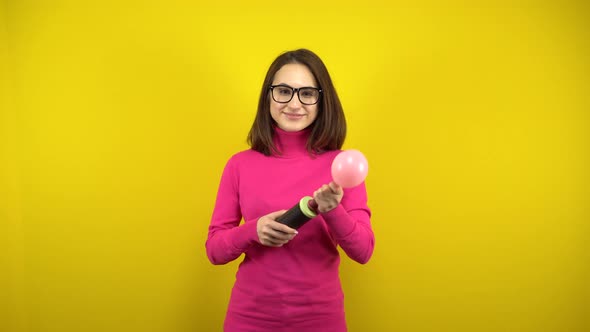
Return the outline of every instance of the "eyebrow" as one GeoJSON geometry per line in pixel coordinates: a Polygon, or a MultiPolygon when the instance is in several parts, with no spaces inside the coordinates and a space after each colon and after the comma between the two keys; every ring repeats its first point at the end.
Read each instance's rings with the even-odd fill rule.
{"type": "MultiPolygon", "coordinates": [[[[293,89],[294,87],[291,86],[285,83],[281,83],[283,82],[276,84],[272,84],[275,86],[285,86],[293,89]]],[[[310,88],[319,89],[319,87],[311,86],[303,86],[296,89],[306,88],[310,88]]]]}

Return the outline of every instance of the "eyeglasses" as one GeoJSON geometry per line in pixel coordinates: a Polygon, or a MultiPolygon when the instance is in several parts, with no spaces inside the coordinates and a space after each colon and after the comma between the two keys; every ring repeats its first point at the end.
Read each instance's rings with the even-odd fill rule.
{"type": "Polygon", "coordinates": [[[316,104],[319,100],[322,90],[318,88],[313,87],[309,87],[293,88],[287,85],[271,85],[270,88],[272,97],[275,102],[282,103],[289,103],[292,99],[296,91],[297,92],[298,98],[301,103],[305,105],[312,105],[316,104]]]}

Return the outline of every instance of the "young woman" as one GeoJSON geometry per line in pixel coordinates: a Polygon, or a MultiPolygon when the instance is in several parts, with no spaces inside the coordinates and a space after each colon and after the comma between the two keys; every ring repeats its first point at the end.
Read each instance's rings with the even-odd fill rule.
{"type": "Polygon", "coordinates": [[[331,163],[342,147],[346,133],[346,122],[342,107],[325,65],[317,55],[305,48],[281,54],[270,66],[263,84],[256,116],[248,137],[251,148],[233,155],[226,164],[221,179],[206,244],[207,255],[213,264],[225,264],[245,254],[237,273],[224,324],[225,332],[304,331],[346,331],[343,296],[339,275],[339,246],[352,259],[362,264],[370,260],[374,247],[374,236],[371,226],[365,184],[345,190],[331,181],[331,163]],[[297,230],[277,222],[277,218],[299,201],[302,197],[311,194],[318,204],[318,215],[297,230]]]}

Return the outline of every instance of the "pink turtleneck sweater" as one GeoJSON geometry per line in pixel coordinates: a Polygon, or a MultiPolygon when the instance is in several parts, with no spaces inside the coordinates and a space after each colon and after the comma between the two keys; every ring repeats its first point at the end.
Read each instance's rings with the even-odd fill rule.
{"type": "Polygon", "coordinates": [[[315,190],[331,181],[331,162],[340,151],[330,151],[314,156],[309,155],[305,147],[309,131],[287,132],[277,128],[275,132],[275,143],[283,154],[269,157],[253,150],[242,151],[232,156],[226,165],[222,175],[206,243],[207,256],[213,264],[225,264],[245,254],[237,273],[224,325],[225,332],[240,331],[299,331],[346,331],[342,290],[338,273],[340,259],[337,245],[352,259],[363,264],[370,259],[374,246],[374,236],[370,223],[370,212],[364,183],[354,188],[345,189],[341,204],[334,209],[318,216],[299,228],[297,236],[282,247],[267,247],[259,243],[256,226],[259,218],[274,211],[291,208],[305,195],[311,196],[315,190]]]}

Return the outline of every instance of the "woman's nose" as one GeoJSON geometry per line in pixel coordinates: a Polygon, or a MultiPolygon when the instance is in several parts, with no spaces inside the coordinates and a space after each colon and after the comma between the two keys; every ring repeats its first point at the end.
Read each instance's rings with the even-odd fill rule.
{"type": "Polygon", "coordinates": [[[296,109],[300,108],[302,105],[299,99],[298,93],[296,92],[293,96],[293,97],[289,102],[288,104],[289,108],[296,109]]]}

